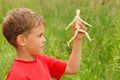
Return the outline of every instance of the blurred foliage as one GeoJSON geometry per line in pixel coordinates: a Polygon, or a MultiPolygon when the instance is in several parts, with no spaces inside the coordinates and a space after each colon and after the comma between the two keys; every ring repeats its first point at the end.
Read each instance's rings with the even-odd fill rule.
{"type": "MultiPolygon", "coordinates": [[[[0,0],[0,28],[4,18],[6,15],[7,11],[8,11],[15,8],[26,7],[31,9],[36,12],[37,12],[43,16],[46,22],[46,27],[45,36],[47,40],[46,45],[45,43],[44,53],[50,56],[54,56],[56,58],[61,59],[67,61],[69,57],[71,50],[71,48],[67,47],[66,42],[72,37],[71,28],[67,31],[65,31],[66,26],[71,22],[75,15],[75,10],[79,8],[81,11],[81,18],[93,26],[93,28],[90,28],[86,26],[91,37],[95,39],[94,41],[90,42],[88,40],[85,35],[83,40],[82,51],[82,56],[81,65],[80,69],[78,73],[74,75],[64,75],[61,80],[119,80],[120,78],[120,41],[120,13],[119,9],[120,5],[120,0],[49,0],[0,0]]],[[[3,80],[7,74],[13,61],[16,54],[14,53],[16,53],[12,46],[10,46],[3,36],[1,30],[0,31],[0,80],[3,80]]]]}

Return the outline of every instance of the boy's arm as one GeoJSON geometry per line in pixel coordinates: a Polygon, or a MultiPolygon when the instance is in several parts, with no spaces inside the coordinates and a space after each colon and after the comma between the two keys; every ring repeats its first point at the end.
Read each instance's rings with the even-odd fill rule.
{"type": "MultiPolygon", "coordinates": [[[[82,39],[84,35],[85,34],[80,32],[76,35],[78,36],[74,39],[73,44],[72,51],[68,61],[67,66],[65,72],[65,73],[69,74],[73,74],[78,72],[80,66],[81,52],[82,39]]],[[[82,24],[80,21],[79,24],[81,26],[81,30],[82,29],[86,31],[88,29],[83,25],[82,24]]],[[[75,27],[76,23],[74,23],[73,26],[73,33],[75,33],[75,27]]]]}

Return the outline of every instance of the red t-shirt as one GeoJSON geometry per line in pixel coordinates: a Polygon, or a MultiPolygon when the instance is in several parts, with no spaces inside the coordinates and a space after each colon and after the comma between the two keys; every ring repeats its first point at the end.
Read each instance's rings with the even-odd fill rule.
{"type": "Polygon", "coordinates": [[[9,73],[6,79],[7,80],[52,80],[52,78],[57,78],[55,79],[59,80],[63,73],[64,73],[66,66],[66,62],[65,62],[55,59],[49,57],[44,55],[39,55],[39,57],[38,55],[34,61],[27,61],[19,60],[15,60],[9,73]]]}

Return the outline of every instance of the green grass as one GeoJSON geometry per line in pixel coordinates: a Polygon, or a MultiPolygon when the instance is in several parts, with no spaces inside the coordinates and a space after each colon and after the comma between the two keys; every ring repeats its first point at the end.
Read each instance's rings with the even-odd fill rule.
{"type": "Polygon", "coordinates": [[[15,50],[8,43],[3,36],[1,31],[1,27],[2,21],[5,16],[7,11],[14,8],[23,7],[27,7],[32,9],[32,10],[37,12],[43,16],[46,22],[46,27],[45,36],[47,40],[46,44],[45,45],[44,53],[50,56],[53,56],[59,59],[61,59],[67,61],[69,57],[71,50],[72,49],[67,47],[66,42],[72,37],[71,30],[65,31],[66,26],[71,22],[75,15],[75,10],[79,8],[81,11],[81,15],[82,19],[83,19],[92,25],[93,25],[93,28],[88,27],[88,32],[92,38],[96,39],[95,40],[91,42],[89,42],[85,35],[82,46],[82,56],[81,65],[80,69],[78,73],[74,75],[64,75],[61,80],[119,80],[120,78],[120,27],[120,12],[119,10],[120,4],[119,0],[68,0],[19,0],[0,0],[0,80],[4,80],[4,79],[8,72],[11,66],[13,61],[16,54],[15,50]]]}

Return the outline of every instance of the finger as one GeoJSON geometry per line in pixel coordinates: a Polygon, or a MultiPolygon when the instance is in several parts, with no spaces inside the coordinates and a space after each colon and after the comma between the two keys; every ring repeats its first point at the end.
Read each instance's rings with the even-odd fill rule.
{"type": "Polygon", "coordinates": [[[82,29],[86,31],[87,31],[87,29],[80,21],[78,25],[80,26],[81,30],[82,29]]]}
{"type": "Polygon", "coordinates": [[[87,29],[83,24],[81,28],[82,29],[84,30],[87,31],[87,29]]]}
{"type": "Polygon", "coordinates": [[[76,23],[75,21],[72,25],[72,30],[75,31],[76,30],[75,26],[76,28],[76,23]]]}

